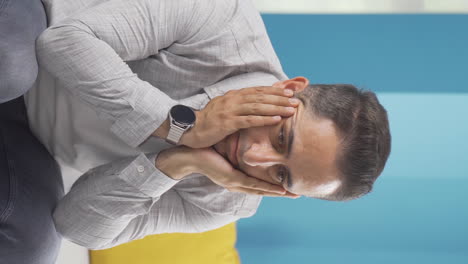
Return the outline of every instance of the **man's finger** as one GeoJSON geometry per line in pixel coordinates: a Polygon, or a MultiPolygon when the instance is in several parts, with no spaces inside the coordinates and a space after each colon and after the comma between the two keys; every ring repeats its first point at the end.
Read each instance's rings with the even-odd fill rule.
{"type": "Polygon", "coordinates": [[[274,125],[278,124],[281,120],[281,116],[257,116],[251,115],[253,116],[240,116],[236,117],[233,123],[235,127],[234,126],[233,130],[243,129],[253,127],[257,127],[274,125]]]}
{"type": "Polygon", "coordinates": [[[282,196],[295,199],[297,198],[300,198],[301,196],[290,192],[288,191],[282,196]]]}
{"type": "Polygon", "coordinates": [[[230,188],[229,191],[234,192],[238,192],[250,194],[254,195],[258,195],[272,197],[282,197],[295,199],[300,197],[300,196],[287,192],[284,194],[280,194],[273,192],[268,192],[262,191],[246,188],[238,187],[234,187],[236,188],[230,188]]]}
{"type": "Polygon", "coordinates": [[[236,188],[245,188],[266,192],[271,192],[281,194],[285,194],[286,190],[281,186],[275,185],[246,175],[239,171],[240,175],[236,178],[238,179],[237,183],[239,184],[231,187],[236,188]]]}
{"type": "Polygon", "coordinates": [[[285,96],[292,97],[294,93],[289,89],[280,88],[276,87],[268,86],[260,86],[256,87],[252,87],[244,88],[239,90],[240,94],[244,95],[253,94],[268,94],[281,96],[285,96]]]}
{"type": "Polygon", "coordinates": [[[281,106],[297,106],[299,103],[299,99],[295,98],[291,98],[283,96],[274,95],[266,94],[249,94],[243,97],[243,102],[248,103],[254,103],[269,104],[281,106]]]}
{"type": "Polygon", "coordinates": [[[291,106],[279,106],[270,104],[254,103],[249,103],[245,104],[239,105],[235,112],[235,114],[239,116],[246,115],[270,116],[273,116],[278,115],[288,117],[294,114],[295,112],[295,108],[291,106]]]}
{"type": "Polygon", "coordinates": [[[232,192],[236,192],[245,193],[253,195],[257,195],[273,197],[283,197],[283,195],[278,193],[272,192],[261,191],[247,188],[239,187],[236,187],[232,188],[227,189],[232,192]]]}

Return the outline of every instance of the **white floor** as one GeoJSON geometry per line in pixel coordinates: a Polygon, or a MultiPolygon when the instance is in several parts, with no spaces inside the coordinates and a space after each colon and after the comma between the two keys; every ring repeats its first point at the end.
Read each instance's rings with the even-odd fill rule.
{"type": "Polygon", "coordinates": [[[89,264],[89,258],[88,251],[87,249],[72,243],[66,240],[63,240],[61,250],[58,257],[56,264],[89,264]]]}

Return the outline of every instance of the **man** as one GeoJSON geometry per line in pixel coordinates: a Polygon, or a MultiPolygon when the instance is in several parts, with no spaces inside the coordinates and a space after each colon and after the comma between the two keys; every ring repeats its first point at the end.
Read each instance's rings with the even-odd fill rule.
{"type": "Polygon", "coordinates": [[[37,77],[38,69],[35,51],[35,41],[37,37],[46,27],[46,16],[43,6],[39,0],[0,0],[0,263],[16,264],[21,263],[28,263],[47,264],[54,263],[59,251],[61,240],[55,229],[52,218],[52,212],[58,201],[63,195],[63,186],[59,167],[53,158],[31,132],[28,123],[23,95],[26,91],[32,87],[37,77]]]}
{"type": "Polygon", "coordinates": [[[254,214],[263,195],[294,197],[302,195],[331,200],[346,200],[356,198],[368,193],[384,166],[390,151],[390,138],[386,113],[372,92],[360,92],[351,85],[311,85],[305,77],[287,79],[270,43],[260,16],[249,1],[168,0],[92,1],[84,5],[50,0],[46,4],[52,26],[42,34],[37,43],[39,63],[59,80],[57,88],[50,87],[54,82],[44,77],[42,86],[29,97],[49,104],[29,103],[29,114],[37,117],[34,122],[35,130],[65,167],[69,167],[84,173],[54,211],[56,228],[67,238],[86,247],[96,249],[110,247],[151,234],[173,232],[199,232],[213,229],[254,214]],[[162,139],[180,145],[175,147],[162,139]]]}

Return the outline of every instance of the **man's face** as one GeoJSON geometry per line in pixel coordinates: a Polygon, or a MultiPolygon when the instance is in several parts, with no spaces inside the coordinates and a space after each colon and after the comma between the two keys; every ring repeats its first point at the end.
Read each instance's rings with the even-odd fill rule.
{"type": "Polygon", "coordinates": [[[339,186],[338,173],[335,164],[339,141],[337,132],[331,120],[314,118],[305,108],[301,102],[293,116],[284,119],[277,125],[251,128],[241,130],[227,137],[213,147],[237,168],[249,175],[268,182],[282,186],[291,193],[310,196],[319,198],[335,191],[339,186]]]}

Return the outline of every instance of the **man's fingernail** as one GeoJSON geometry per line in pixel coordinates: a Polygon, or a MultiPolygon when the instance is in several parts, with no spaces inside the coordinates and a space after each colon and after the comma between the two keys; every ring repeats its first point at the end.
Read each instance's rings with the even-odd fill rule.
{"type": "Polygon", "coordinates": [[[295,98],[291,98],[290,97],[289,102],[294,105],[299,104],[299,100],[295,98]]]}
{"type": "Polygon", "coordinates": [[[294,92],[293,91],[289,89],[285,89],[284,92],[284,94],[289,96],[294,94],[294,92]]]}

